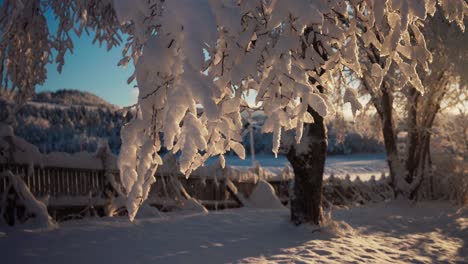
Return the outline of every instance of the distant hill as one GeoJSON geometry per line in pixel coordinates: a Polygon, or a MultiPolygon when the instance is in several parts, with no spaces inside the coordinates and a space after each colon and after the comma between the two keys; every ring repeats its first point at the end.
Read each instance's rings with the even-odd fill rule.
{"type": "Polygon", "coordinates": [[[109,103],[103,99],[96,95],[91,93],[77,90],[67,90],[63,89],[55,92],[42,92],[38,93],[32,98],[32,102],[54,104],[64,106],[83,106],[102,107],[112,109],[117,109],[118,107],[109,103]]]}
{"type": "MultiPolygon", "coordinates": [[[[16,120],[15,133],[29,142],[37,146],[41,152],[46,153],[58,151],[72,153],[83,151],[95,152],[100,138],[107,138],[110,148],[114,154],[118,154],[121,146],[120,131],[122,127],[132,117],[130,112],[126,117],[118,107],[91,93],[74,90],[61,90],[56,92],[43,92],[39,93],[17,113],[16,120]]],[[[339,154],[383,152],[382,144],[373,139],[364,137],[356,133],[349,127],[344,142],[337,142],[336,135],[333,127],[329,124],[328,131],[329,140],[328,149],[328,154],[339,154]]],[[[273,138],[271,133],[262,134],[260,129],[255,129],[254,136],[255,152],[259,154],[271,154],[273,138]]],[[[258,126],[262,125],[267,117],[261,112],[256,112],[253,117],[258,126]]],[[[243,142],[248,154],[250,151],[250,138],[247,133],[243,138],[243,142]]],[[[4,111],[5,104],[10,104],[0,99],[0,116],[4,111]]]]}
{"type": "MultiPolygon", "coordinates": [[[[96,149],[100,138],[107,138],[110,147],[113,153],[117,154],[119,152],[121,143],[120,136],[120,131],[126,119],[124,115],[118,107],[107,102],[103,99],[91,93],[74,90],[60,90],[56,92],[45,92],[37,93],[32,100],[25,105],[16,115],[15,133],[29,142],[37,146],[41,152],[46,153],[58,151],[72,153],[83,151],[94,152],[96,149]]],[[[6,104],[11,104],[11,102],[0,100],[0,113],[5,112],[6,104]]]]}

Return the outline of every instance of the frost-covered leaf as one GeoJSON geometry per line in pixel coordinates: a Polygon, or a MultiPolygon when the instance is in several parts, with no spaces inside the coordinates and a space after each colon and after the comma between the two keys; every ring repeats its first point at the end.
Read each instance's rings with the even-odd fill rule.
{"type": "Polygon", "coordinates": [[[301,120],[304,123],[314,123],[314,119],[310,113],[306,112],[305,112],[302,117],[301,120]]]}
{"type": "Polygon", "coordinates": [[[350,103],[352,112],[354,117],[356,116],[356,113],[357,111],[362,109],[362,104],[358,101],[355,90],[348,88],[345,90],[344,99],[343,97],[344,103],[350,103]]]}
{"type": "Polygon", "coordinates": [[[317,94],[313,93],[312,93],[308,95],[308,103],[312,109],[317,112],[320,116],[324,117],[326,116],[328,112],[328,108],[326,103],[322,97],[317,94]]]}
{"type": "Polygon", "coordinates": [[[234,141],[231,141],[230,144],[230,148],[238,155],[240,159],[244,160],[245,158],[245,150],[242,144],[239,143],[234,141]]]}
{"type": "Polygon", "coordinates": [[[224,169],[225,167],[226,162],[225,159],[224,155],[219,155],[219,157],[220,167],[224,169]]]}

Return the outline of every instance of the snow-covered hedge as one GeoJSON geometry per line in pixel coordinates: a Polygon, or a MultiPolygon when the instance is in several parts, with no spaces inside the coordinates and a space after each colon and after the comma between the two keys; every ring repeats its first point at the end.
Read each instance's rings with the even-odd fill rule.
{"type": "Polygon", "coordinates": [[[373,175],[369,181],[361,181],[358,175],[353,181],[348,174],[346,178],[339,178],[332,176],[324,181],[323,193],[324,199],[324,207],[335,206],[347,206],[360,205],[372,202],[379,202],[392,199],[394,198],[393,191],[390,185],[390,178],[382,174],[379,180],[373,175]]]}

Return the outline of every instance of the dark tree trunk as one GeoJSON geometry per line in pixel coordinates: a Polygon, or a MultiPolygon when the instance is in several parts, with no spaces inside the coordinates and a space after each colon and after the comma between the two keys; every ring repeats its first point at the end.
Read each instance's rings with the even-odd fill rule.
{"type": "Polygon", "coordinates": [[[428,163],[427,165],[430,171],[429,176],[429,181],[430,195],[430,199],[434,199],[435,198],[434,187],[434,176],[432,168],[433,165],[431,151],[430,142],[429,144],[428,157],[427,159],[428,163]]]}
{"type": "MultiPolygon", "coordinates": [[[[310,107],[308,107],[308,112],[314,117],[314,123],[304,125],[304,132],[301,144],[294,146],[288,152],[287,157],[293,168],[294,174],[294,186],[290,201],[291,213],[291,221],[297,225],[304,223],[311,223],[319,226],[323,219],[322,204],[322,198],[323,176],[326,158],[327,142],[327,132],[323,117],[310,107]]],[[[328,61],[328,55],[322,44],[317,36],[320,32],[312,27],[307,27],[304,31],[305,38],[302,39],[302,57],[306,58],[306,49],[311,46],[324,61],[328,61]]],[[[313,77],[309,75],[308,79],[311,84],[317,84],[317,80],[313,77]]],[[[320,93],[325,93],[325,88],[320,84],[316,86],[320,93]]],[[[318,76],[322,76],[325,72],[323,68],[315,71],[318,76]]]]}
{"type": "Polygon", "coordinates": [[[311,124],[305,124],[302,144],[307,144],[307,146],[300,146],[301,151],[297,151],[299,146],[292,147],[289,151],[287,157],[293,168],[295,175],[293,193],[291,196],[291,221],[297,225],[304,223],[311,223],[319,226],[323,218],[322,203],[322,198],[323,176],[325,164],[327,145],[327,132],[323,117],[309,107],[308,111],[314,118],[315,122],[311,124]]]}
{"type": "MultiPolygon", "coordinates": [[[[398,195],[395,184],[396,175],[397,171],[395,162],[398,162],[398,152],[394,127],[393,122],[393,101],[389,92],[385,84],[383,83],[381,88],[382,90],[381,107],[381,111],[378,111],[381,120],[382,126],[382,130],[387,158],[387,161],[389,166],[391,181],[396,195],[398,195]]],[[[375,108],[379,109],[378,104],[375,108]]]]}
{"type": "Polygon", "coordinates": [[[430,133],[425,133],[421,136],[420,145],[418,145],[416,157],[417,159],[417,167],[414,168],[412,172],[411,179],[412,187],[409,194],[409,199],[414,200],[416,199],[419,190],[424,180],[425,173],[427,173],[427,169],[430,165],[430,133]]]}
{"type": "Polygon", "coordinates": [[[406,180],[408,183],[412,183],[416,176],[417,171],[419,164],[420,159],[417,155],[417,149],[420,144],[420,131],[417,117],[419,96],[421,94],[413,87],[409,87],[408,110],[408,118],[407,122],[408,130],[408,136],[407,141],[408,147],[406,161],[406,169],[408,173],[406,180]]]}
{"type": "MultiPolygon", "coordinates": [[[[374,105],[379,116],[382,126],[382,131],[389,170],[390,171],[391,183],[395,196],[401,194],[396,185],[397,175],[400,164],[395,131],[393,121],[393,102],[392,93],[385,78],[379,87],[373,87],[364,77],[364,88],[368,91],[371,96],[371,101],[374,105]],[[378,95],[378,92],[374,88],[380,89],[381,95],[378,95]]],[[[375,47],[370,45],[372,53],[368,54],[368,58],[371,63],[378,63],[383,69],[385,66],[384,59],[380,56],[380,52],[375,47]]],[[[359,40],[363,43],[362,39],[359,40]]]]}

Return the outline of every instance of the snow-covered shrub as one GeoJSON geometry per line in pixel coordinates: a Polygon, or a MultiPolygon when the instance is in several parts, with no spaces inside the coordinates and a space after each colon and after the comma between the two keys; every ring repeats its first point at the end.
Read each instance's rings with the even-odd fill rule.
{"type": "Polygon", "coordinates": [[[468,205],[468,163],[460,157],[452,154],[437,152],[433,154],[433,170],[427,178],[427,181],[423,182],[422,189],[418,197],[420,199],[438,199],[451,200],[462,205],[468,205]]]}
{"type": "Polygon", "coordinates": [[[373,175],[369,181],[361,181],[358,176],[354,181],[351,181],[349,175],[343,179],[332,176],[324,181],[323,191],[324,201],[324,207],[339,206],[346,206],[361,205],[373,202],[379,202],[391,199],[394,197],[392,189],[390,185],[390,179],[383,174],[381,178],[377,181],[373,175]]]}

